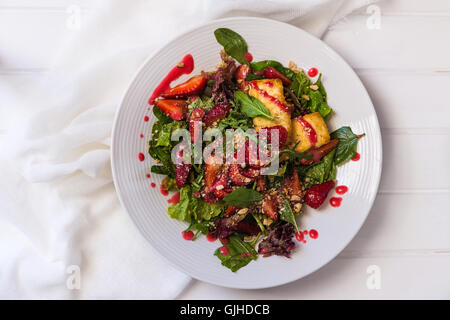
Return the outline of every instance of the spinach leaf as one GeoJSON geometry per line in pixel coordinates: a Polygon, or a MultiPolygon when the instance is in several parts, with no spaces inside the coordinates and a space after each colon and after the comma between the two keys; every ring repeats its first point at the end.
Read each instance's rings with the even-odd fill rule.
{"type": "Polygon", "coordinates": [[[339,165],[347,161],[352,158],[356,155],[357,143],[359,138],[365,135],[363,134],[358,136],[353,133],[350,127],[346,126],[347,127],[342,127],[335,131],[331,135],[331,139],[339,138],[339,143],[337,147],[336,146],[336,150],[335,165],[339,165]]]}
{"type": "Polygon", "coordinates": [[[218,127],[219,130],[224,131],[224,130],[229,128],[234,129],[241,129],[245,131],[251,128],[254,126],[251,118],[249,118],[246,114],[233,110],[231,110],[227,117],[219,122],[218,127]]]}
{"type": "Polygon", "coordinates": [[[283,201],[283,207],[280,211],[280,219],[287,222],[291,224],[296,228],[297,232],[299,231],[295,218],[295,214],[291,207],[290,201],[285,198],[283,201]]]}
{"type": "Polygon", "coordinates": [[[229,243],[225,245],[228,249],[229,253],[228,255],[222,255],[220,252],[220,248],[216,249],[214,255],[218,257],[221,261],[222,265],[228,268],[233,272],[235,272],[241,268],[245,266],[253,260],[257,260],[257,253],[253,247],[248,243],[241,240],[238,235],[233,235],[229,237],[229,243]]]}
{"type": "Polygon", "coordinates": [[[256,71],[261,71],[270,66],[274,68],[291,80],[295,78],[296,74],[294,71],[289,68],[283,66],[280,62],[273,60],[262,60],[264,61],[255,62],[250,64],[253,70],[256,71]]]}
{"type": "Polygon", "coordinates": [[[232,30],[227,28],[219,28],[214,31],[214,34],[218,43],[222,45],[226,53],[235,59],[242,64],[248,64],[248,61],[246,60],[244,55],[248,52],[247,42],[239,34],[232,30]]]}
{"type": "Polygon", "coordinates": [[[151,168],[151,172],[154,173],[164,175],[170,176],[171,174],[171,173],[170,169],[165,166],[155,165],[154,164],[151,168]]]}
{"type": "Polygon", "coordinates": [[[240,107],[240,111],[252,118],[260,116],[268,119],[273,121],[273,117],[270,114],[269,110],[267,108],[262,102],[255,98],[248,95],[241,91],[235,91],[234,96],[235,100],[239,103],[240,107]]]}
{"type": "Polygon", "coordinates": [[[237,206],[242,208],[246,208],[248,207],[253,203],[262,200],[262,195],[258,192],[252,189],[249,189],[242,187],[236,189],[232,192],[226,196],[224,197],[223,201],[229,205],[237,206]]]}
{"type": "Polygon", "coordinates": [[[208,221],[212,218],[220,215],[225,208],[225,205],[222,203],[208,203],[201,199],[196,198],[193,196],[193,192],[190,186],[188,185],[180,188],[180,201],[176,204],[171,205],[168,210],[169,215],[173,218],[179,220],[188,222],[199,221],[208,221]]]}
{"type": "Polygon", "coordinates": [[[318,184],[334,179],[336,172],[334,160],[336,149],[330,152],[325,156],[323,157],[321,161],[316,164],[307,167],[304,173],[305,179],[305,183],[306,187],[316,184],[318,184]]]}

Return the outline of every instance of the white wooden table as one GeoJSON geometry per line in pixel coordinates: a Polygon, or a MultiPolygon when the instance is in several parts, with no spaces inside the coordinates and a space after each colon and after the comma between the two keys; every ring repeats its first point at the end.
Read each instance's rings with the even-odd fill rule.
{"type": "MultiPolygon", "coordinates": [[[[227,289],[195,281],[182,293],[181,299],[235,299],[396,298],[450,298],[450,38],[450,1],[393,0],[379,2],[373,10],[364,8],[333,27],[323,39],[347,60],[360,76],[373,100],[382,127],[384,163],[381,185],[374,207],[363,228],[351,243],[334,261],[308,277],[285,286],[269,289],[252,291],[227,289]],[[367,21],[379,9],[381,14],[379,29],[368,29],[367,21]],[[379,274],[379,286],[371,282],[379,274]]],[[[76,27],[70,22],[79,5],[86,15],[91,9],[87,0],[0,0],[0,81],[7,81],[13,87],[31,79],[38,79],[46,73],[56,50],[71,32],[76,32],[76,27]]],[[[0,112],[0,134],[6,130],[8,123],[8,108],[1,107],[0,112]]]]}

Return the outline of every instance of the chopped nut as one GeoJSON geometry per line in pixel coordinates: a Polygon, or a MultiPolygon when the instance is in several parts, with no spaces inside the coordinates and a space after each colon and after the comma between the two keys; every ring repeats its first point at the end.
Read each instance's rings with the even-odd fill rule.
{"type": "Polygon", "coordinates": [[[290,198],[291,200],[292,201],[300,201],[301,199],[298,195],[294,195],[290,198]]]}
{"type": "Polygon", "coordinates": [[[240,215],[248,214],[246,213],[250,210],[247,208],[242,208],[244,209],[240,209],[237,213],[240,215]]]}
{"type": "Polygon", "coordinates": [[[273,220],[269,218],[264,218],[263,221],[263,225],[268,226],[271,224],[272,224],[273,220]]]}
{"type": "Polygon", "coordinates": [[[216,188],[216,190],[220,190],[224,189],[224,186],[222,185],[218,185],[216,188]]]}
{"type": "Polygon", "coordinates": [[[317,91],[319,87],[317,87],[319,86],[314,84],[309,86],[311,89],[316,91],[316,89],[317,91]]]}
{"type": "Polygon", "coordinates": [[[302,208],[302,204],[300,203],[296,203],[294,206],[294,211],[296,212],[300,212],[301,208],[302,208]]]}
{"type": "Polygon", "coordinates": [[[293,61],[289,61],[288,68],[289,68],[295,72],[296,73],[297,73],[304,71],[300,68],[298,68],[298,67],[293,61]]]}
{"type": "Polygon", "coordinates": [[[184,63],[182,62],[181,62],[177,64],[177,67],[182,68],[184,67],[184,63]]]}
{"type": "Polygon", "coordinates": [[[302,95],[302,98],[308,101],[310,100],[310,97],[307,95],[302,95]]]}

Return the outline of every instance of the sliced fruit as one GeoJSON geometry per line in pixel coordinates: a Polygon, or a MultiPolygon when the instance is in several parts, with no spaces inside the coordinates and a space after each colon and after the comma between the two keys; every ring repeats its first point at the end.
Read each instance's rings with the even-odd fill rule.
{"type": "Polygon", "coordinates": [[[214,161],[215,157],[211,155],[206,159],[204,167],[205,173],[204,172],[205,178],[205,184],[208,189],[213,185],[215,181],[218,177],[223,166],[223,164],[222,163],[218,163],[218,161],[214,161]]]}
{"type": "Polygon", "coordinates": [[[315,209],[317,209],[323,204],[326,199],[329,192],[333,187],[334,185],[334,181],[328,181],[321,184],[314,185],[307,190],[305,197],[305,202],[311,207],[315,209]]]}
{"type": "Polygon", "coordinates": [[[250,71],[250,66],[246,64],[242,65],[240,65],[237,69],[235,73],[235,78],[238,80],[245,80],[250,71]]]}
{"type": "Polygon", "coordinates": [[[187,163],[184,163],[183,158],[183,152],[179,151],[177,154],[175,168],[175,175],[177,186],[180,189],[184,186],[189,176],[190,170],[192,165],[187,163]]]}
{"type": "Polygon", "coordinates": [[[205,76],[199,75],[200,76],[195,76],[191,78],[185,82],[174,87],[169,90],[161,95],[161,97],[168,98],[186,98],[190,96],[197,95],[203,91],[207,81],[205,76]]]}
{"type": "Polygon", "coordinates": [[[261,128],[259,132],[260,134],[262,129],[263,130],[267,130],[267,134],[266,135],[267,139],[267,143],[272,143],[272,137],[275,137],[275,132],[278,132],[278,136],[279,146],[283,146],[286,142],[288,138],[288,132],[285,127],[281,126],[282,125],[277,125],[277,126],[261,128]]]}
{"type": "Polygon", "coordinates": [[[267,191],[266,190],[266,181],[265,176],[260,176],[256,179],[257,185],[257,190],[261,192],[267,191]]]}
{"type": "Polygon", "coordinates": [[[211,124],[226,117],[228,113],[232,107],[230,104],[217,104],[206,114],[205,119],[205,123],[207,124],[211,124]]]}
{"type": "Polygon", "coordinates": [[[185,119],[187,110],[187,105],[186,101],[181,100],[167,99],[161,99],[154,102],[157,107],[165,114],[174,120],[178,120],[177,121],[185,119]]]}
{"type": "Polygon", "coordinates": [[[291,80],[289,79],[284,75],[280,72],[274,68],[270,66],[269,66],[265,69],[264,70],[264,76],[269,79],[280,79],[284,85],[288,86],[291,84],[291,80]]]}
{"type": "Polygon", "coordinates": [[[288,195],[289,193],[290,199],[291,201],[297,203],[302,201],[303,195],[302,183],[301,182],[298,175],[297,169],[294,169],[291,175],[286,178],[285,181],[285,191],[288,195]]]}
{"type": "Polygon", "coordinates": [[[211,188],[211,190],[218,199],[222,199],[229,193],[227,189],[227,179],[225,175],[223,175],[215,182],[211,188]]]}
{"type": "Polygon", "coordinates": [[[267,197],[263,199],[262,206],[262,210],[264,214],[270,218],[275,221],[278,219],[277,208],[276,200],[275,199],[270,197],[271,196],[267,196],[267,197]]]}
{"type": "Polygon", "coordinates": [[[231,216],[232,215],[237,212],[240,208],[240,207],[229,205],[227,208],[225,213],[225,217],[231,216]]]}
{"type": "Polygon", "coordinates": [[[322,158],[334,149],[336,148],[336,147],[339,143],[339,139],[333,139],[324,145],[318,148],[315,148],[308,150],[307,154],[309,155],[313,155],[313,158],[310,160],[302,158],[300,161],[301,166],[302,165],[310,165],[313,163],[319,162],[322,158]]]}
{"type": "Polygon", "coordinates": [[[255,180],[255,178],[251,178],[247,177],[241,173],[239,164],[234,163],[229,165],[228,174],[229,180],[230,178],[231,183],[237,186],[244,186],[249,184],[255,180]]]}
{"type": "Polygon", "coordinates": [[[198,139],[201,133],[201,130],[202,120],[205,115],[205,113],[204,109],[200,108],[195,108],[191,113],[189,117],[189,129],[192,142],[194,142],[195,143],[198,139]]]}

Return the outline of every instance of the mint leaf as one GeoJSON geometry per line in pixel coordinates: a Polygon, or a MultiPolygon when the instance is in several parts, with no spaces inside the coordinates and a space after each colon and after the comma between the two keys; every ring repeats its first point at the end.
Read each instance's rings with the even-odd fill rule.
{"type": "Polygon", "coordinates": [[[222,265],[228,268],[233,272],[235,272],[241,268],[245,266],[253,260],[257,260],[257,253],[253,247],[250,244],[243,241],[237,235],[233,235],[229,237],[229,243],[225,245],[228,249],[229,253],[228,255],[222,255],[220,252],[220,248],[216,249],[214,255],[218,257],[221,261],[222,265]]]}
{"type": "Polygon", "coordinates": [[[217,42],[223,46],[226,53],[235,59],[242,64],[248,64],[248,62],[244,56],[248,51],[248,47],[246,42],[244,38],[234,31],[230,29],[226,28],[220,28],[213,31],[216,38],[217,42]]]}
{"type": "Polygon", "coordinates": [[[235,91],[234,96],[235,100],[239,103],[240,107],[240,111],[244,113],[248,116],[253,118],[259,116],[264,117],[270,120],[273,120],[273,118],[270,114],[269,110],[267,108],[262,102],[255,98],[248,95],[241,91],[235,91]]]}
{"type": "Polygon", "coordinates": [[[239,206],[237,207],[245,208],[249,207],[252,203],[262,200],[263,196],[258,192],[252,189],[249,189],[242,187],[236,189],[232,192],[223,198],[224,202],[228,204],[228,205],[239,206]]]}
{"type": "Polygon", "coordinates": [[[287,222],[291,224],[296,228],[297,232],[299,231],[295,218],[295,214],[291,207],[290,201],[285,198],[283,201],[283,207],[280,211],[280,219],[287,222]]]}
{"type": "Polygon", "coordinates": [[[357,143],[359,138],[361,138],[364,134],[358,136],[353,133],[350,127],[346,126],[347,127],[342,127],[335,131],[330,135],[332,140],[333,139],[339,138],[339,143],[336,149],[335,165],[340,165],[345,162],[352,158],[356,155],[357,143]]]}

